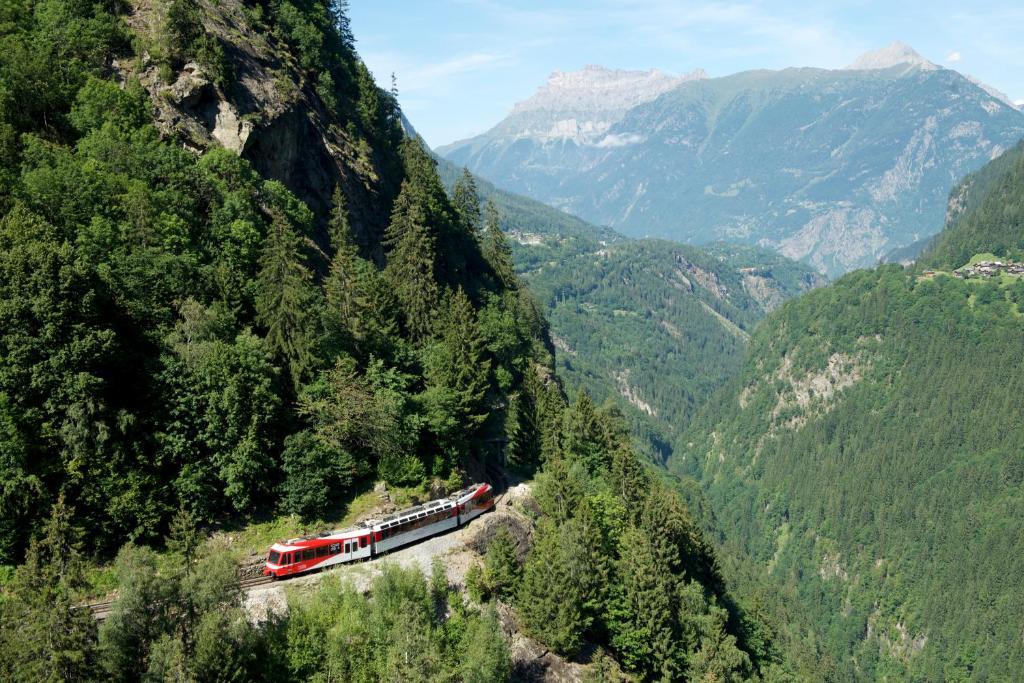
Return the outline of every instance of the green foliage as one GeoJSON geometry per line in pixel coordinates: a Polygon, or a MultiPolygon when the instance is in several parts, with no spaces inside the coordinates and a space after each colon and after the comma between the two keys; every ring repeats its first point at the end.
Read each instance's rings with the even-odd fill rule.
{"type": "Polygon", "coordinates": [[[499,282],[510,288],[514,288],[517,281],[512,255],[512,251],[507,237],[501,227],[498,211],[493,201],[489,200],[484,209],[484,231],[482,239],[482,246],[483,254],[499,282]]]}
{"type": "Polygon", "coordinates": [[[483,583],[488,594],[500,598],[505,597],[515,592],[519,581],[520,569],[516,555],[514,540],[506,527],[502,526],[495,533],[488,545],[484,560],[483,583]]]}
{"type": "Polygon", "coordinates": [[[267,184],[275,198],[281,198],[291,206],[272,208],[267,238],[260,259],[260,269],[257,279],[259,295],[256,300],[257,319],[267,331],[266,338],[271,348],[289,369],[294,385],[298,387],[313,365],[314,343],[312,328],[315,313],[310,310],[316,299],[311,273],[302,259],[300,238],[293,227],[290,214],[297,215],[300,228],[308,228],[312,218],[308,208],[289,197],[283,187],[271,181],[267,184]]]}
{"type": "Polygon", "coordinates": [[[950,194],[951,211],[948,217],[945,230],[936,237],[934,242],[917,261],[920,268],[951,270],[963,266],[975,254],[988,251],[1000,257],[1020,258],[1024,253],[1024,232],[1020,229],[1024,216],[1024,200],[1021,189],[1024,185],[1024,143],[1020,143],[975,173],[964,179],[950,194]]]}
{"type": "Polygon", "coordinates": [[[583,644],[583,635],[593,622],[593,614],[583,606],[584,594],[583,586],[576,580],[590,568],[583,567],[581,548],[568,530],[563,532],[560,527],[546,524],[536,530],[533,548],[525,564],[516,604],[519,617],[525,630],[557,652],[571,655],[577,653],[583,644]]]}
{"type": "Polygon", "coordinates": [[[416,339],[423,339],[428,335],[432,327],[433,314],[439,297],[438,292],[436,268],[436,239],[426,225],[427,216],[424,209],[413,195],[414,190],[408,185],[404,185],[395,203],[386,239],[393,248],[389,255],[385,275],[403,314],[404,328],[416,339]]]}
{"type": "Polygon", "coordinates": [[[464,653],[459,666],[459,677],[467,683],[485,683],[508,680],[512,672],[512,664],[507,643],[504,639],[495,608],[489,607],[478,617],[470,621],[466,628],[463,640],[464,653]]]}
{"type": "Polygon", "coordinates": [[[237,566],[232,555],[213,543],[199,545],[192,518],[181,512],[176,518],[168,541],[169,557],[159,558],[152,549],[127,545],[119,553],[116,564],[120,592],[111,612],[100,628],[99,641],[105,673],[109,680],[127,681],[148,680],[251,680],[259,670],[260,634],[248,622],[241,607],[242,593],[238,583],[237,566]]]}
{"type": "Polygon", "coordinates": [[[57,501],[40,537],[32,541],[25,562],[18,570],[8,589],[11,593],[0,601],[0,678],[12,681],[89,681],[99,676],[95,621],[89,611],[80,609],[75,603],[76,592],[84,586],[83,562],[80,552],[80,532],[72,524],[73,512],[61,496],[57,501]]]}
{"type": "Polygon", "coordinates": [[[294,675],[321,680],[371,681],[384,680],[420,681],[435,680],[499,681],[507,679],[511,669],[508,648],[493,610],[475,614],[456,604],[448,614],[436,610],[431,588],[419,570],[387,565],[370,586],[370,597],[358,594],[349,586],[326,580],[312,596],[290,600],[288,617],[283,627],[286,633],[286,655],[289,669],[294,675]]]}
{"type": "Polygon", "coordinates": [[[456,182],[452,191],[452,204],[459,222],[461,229],[470,234],[477,235],[480,229],[481,214],[480,207],[480,202],[477,190],[475,177],[467,169],[463,169],[462,174],[456,182]]]}
{"type": "MultiPolygon", "coordinates": [[[[744,623],[742,609],[733,603],[720,574],[715,554],[676,493],[643,467],[632,450],[620,414],[596,410],[584,394],[565,413],[559,432],[560,452],[547,460],[532,489],[542,512],[515,600],[524,629],[558,652],[577,653],[586,640],[606,644],[626,668],[646,679],[706,680],[744,680],[756,671],[766,671],[776,652],[768,634],[762,633],[756,662],[750,652],[755,643],[744,623]]],[[[486,590],[486,570],[480,580],[486,590]]]]}
{"type": "MultiPolygon", "coordinates": [[[[728,537],[730,553],[754,558],[755,591],[781,590],[809,612],[811,637],[821,643],[822,656],[840,675],[928,680],[969,678],[967,670],[986,670],[991,677],[1012,677],[1024,664],[1024,650],[1015,624],[1024,606],[1014,586],[1024,580],[1017,562],[1024,499],[1017,485],[1021,426],[1017,411],[1024,343],[1012,286],[997,281],[963,281],[947,276],[919,280],[912,271],[887,266],[848,275],[833,285],[785,305],[755,335],[741,375],[701,413],[686,438],[693,444],[672,461],[674,471],[699,477],[716,516],[715,525],[728,537]],[[799,383],[828,381],[835,394],[813,393],[804,404],[796,400],[799,383]],[[951,598],[960,606],[954,615],[948,608],[951,598]]],[[[796,646],[808,636],[795,629],[783,635],[796,646]]],[[[992,245],[983,231],[971,254],[992,245]]],[[[994,207],[987,199],[976,203],[983,214],[994,207]]],[[[974,213],[961,217],[959,226],[975,222],[974,213]]]]}
{"type": "Polygon", "coordinates": [[[217,310],[204,309],[197,301],[189,300],[182,305],[179,321],[168,338],[169,353],[165,357],[164,384],[174,390],[167,403],[169,411],[158,435],[160,457],[181,468],[174,483],[180,502],[207,520],[226,510],[245,511],[270,491],[268,478],[274,467],[269,454],[281,405],[277,373],[267,342],[246,330],[232,340],[217,339],[218,330],[231,329],[232,321],[217,310]]]}

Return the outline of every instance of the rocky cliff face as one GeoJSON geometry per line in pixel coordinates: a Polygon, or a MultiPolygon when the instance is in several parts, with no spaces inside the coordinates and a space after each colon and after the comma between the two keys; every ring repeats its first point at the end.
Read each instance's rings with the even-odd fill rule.
{"type": "MultiPolygon", "coordinates": [[[[204,29],[222,43],[235,76],[230,85],[220,86],[193,60],[177,71],[169,71],[147,52],[139,59],[113,64],[123,80],[138,79],[152,97],[156,124],[163,134],[178,138],[184,146],[201,152],[217,146],[230,149],[252,162],[262,176],[280,181],[311,207],[323,225],[336,187],[344,193],[354,232],[366,250],[375,256],[388,219],[384,197],[394,193],[381,169],[383,160],[351,131],[333,124],[322,100],[285,46],[267,31],[257,29],[241,0],[201,0],[204,29]]],[[[164,20],[158,3],[136,0],[126,21],[138,36],[157,35],[164,20]]]]}
{"type": "MultiPolygon", "coordinates": [[[[532,97],[515,105],[510,116],[495,128],[493,134],[509,142],[524,139],[555,143],[565,141],[598,148],[620,146],[623,141],[607,133],[632,108],[650,101],[686,82],[705,79],[707,75],[701,68],[676,77],[657,70],[641,71],[614,70],[590,64],[577,72],[554,72],[532,97]]],[[[459,148],[464,142],[456,142],[440,150],[459,148]]]]}
{"type": "MultiPolygon", "coordinates": [[[[722,78],[691,79],[628,109],[607,126],[572,134],[524,125],[525,115],[543,111],[545,127],[555,120],[581,120],[577,113],[554,109],[564,101],[550,93],[559,89],[550,84],[489,133],[441,150],[445,156],[512,191],[522,193],[633,236],[657,236],[695,243],[724,240],[770,247],[832,276],[876,262],[881,256],[934,234],[942,227],[947,194],[956,181],[1014,144],[1024,133],[1024,113],[955,71],[940,68],[899,43],[864,56],[843,70],[797,69],[746,72],[722,78]]],[[[648,76],[641,91],[647,97],[670,83],[648,76]]],[[[621,105],[629,100],[620,92],[613,100],[621,105]]],[[[617,81],[629,88],[634,78],[617,81]]]]}

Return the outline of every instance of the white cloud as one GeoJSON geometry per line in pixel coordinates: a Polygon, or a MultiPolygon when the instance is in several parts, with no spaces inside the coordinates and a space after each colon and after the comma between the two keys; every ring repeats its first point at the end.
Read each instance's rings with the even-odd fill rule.
{"type": "Polygon", "coordinates": [[[961,53],[958,51],[952,51],[946,56],[945,61],[950,63],[954,63],[960,61],[962,57],[961,53]]]}

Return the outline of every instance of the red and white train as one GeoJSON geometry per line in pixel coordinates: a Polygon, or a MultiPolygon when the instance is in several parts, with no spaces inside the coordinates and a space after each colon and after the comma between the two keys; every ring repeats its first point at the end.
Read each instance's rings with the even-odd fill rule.
{"type": "Polygon", "coordinates": [[[320,569],[342,563],[365,559],[461,526],[494,507],[493,490],[488,483],[472,485],[449,496],[391,514],[379,520],[369,520],[344,530],[328,532],[312,537],[291,539],[283,543],[275,543],[269,551],[263,575],[281,578],[320,569]]]}

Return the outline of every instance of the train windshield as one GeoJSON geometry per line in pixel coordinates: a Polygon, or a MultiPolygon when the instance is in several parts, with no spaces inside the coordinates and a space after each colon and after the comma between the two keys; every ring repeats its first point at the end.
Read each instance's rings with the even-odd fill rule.
{"type": "Polygon", "coordinates": [[[280,559],[280,553],[276,551],[270,551],[268,558],[268,563],[273,564],[278,564],[280,559]]]}

